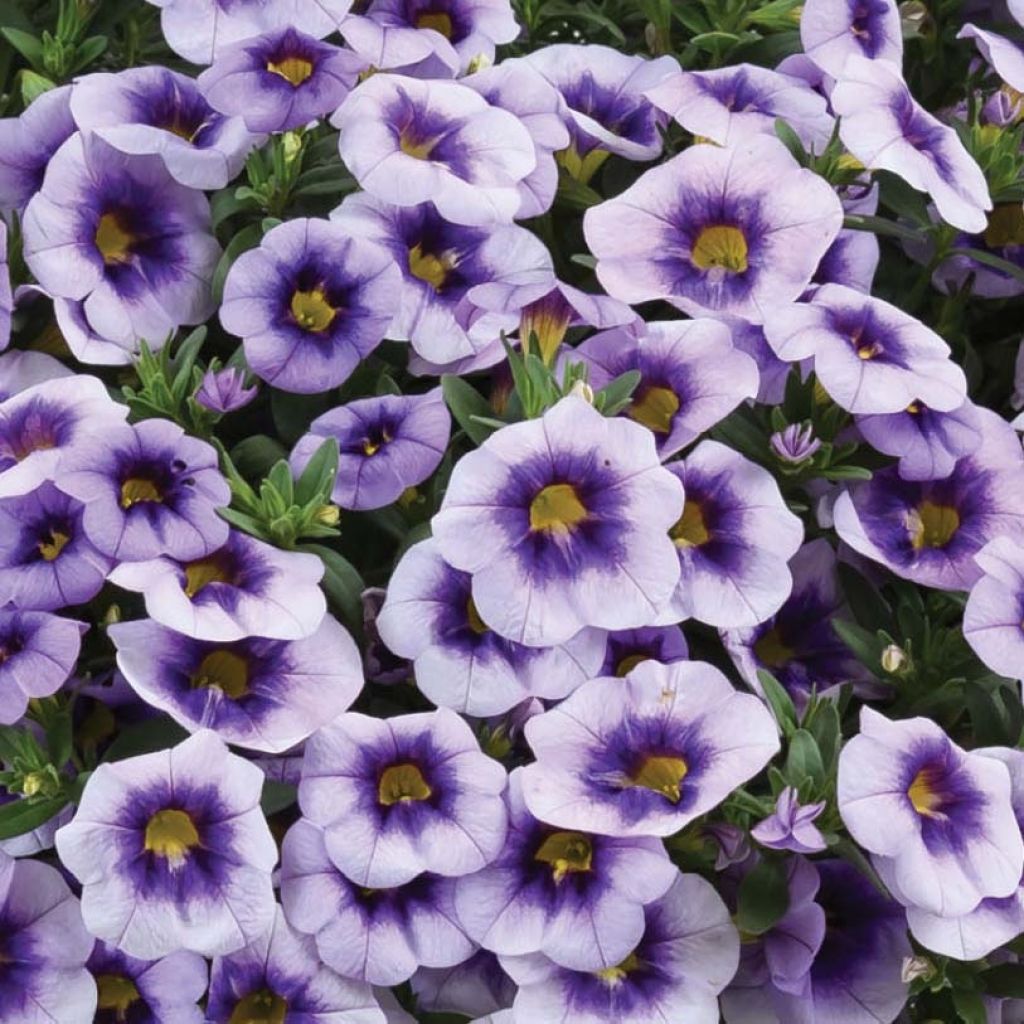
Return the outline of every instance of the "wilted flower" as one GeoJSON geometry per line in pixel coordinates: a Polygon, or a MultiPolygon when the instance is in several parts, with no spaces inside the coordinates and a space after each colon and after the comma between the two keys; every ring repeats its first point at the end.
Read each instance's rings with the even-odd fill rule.
{"type": "Polygon", "coordinates": [[[813,823],[826,807],[824,801],[806,805],[799,804],[796,790],[790,786],[782,790],[777,799],[775,811],[752,828],[751,834],[762,846],[804,854],[818,853],[826,848],[826,843],[819,829],[813,823]]]}
{"type": "Polygon", "coordinates": [[[782,462],[793,465],[798,465],[812,458],[821,447],[822,442],[815,437],[813,425],[809,423],[798,423],[789,425],[782,430],[772,434],[769,440],[772,450],[782,462]]]}
{"type": "Polygon", "coordinates": [[[223,414],[237,410],[249,404],[256,396],[258,390],[256,386],[245,387],[245,372],[232,367],[217,371],[209,370],[204,374],[200,388],[195,393],[195,400],[201,405],[213,412],[223,414]]]}

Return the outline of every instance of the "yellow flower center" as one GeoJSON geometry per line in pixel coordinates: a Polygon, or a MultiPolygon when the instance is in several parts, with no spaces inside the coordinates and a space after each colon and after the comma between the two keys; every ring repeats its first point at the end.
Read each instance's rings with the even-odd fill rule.
{"type": "Polygon", "coordinates": [[[146,502],[162,503],[163,496],[153,481],[144,478],[132,477],[122,482],[120,504],[123,509],[128,509],[137,503],[146,502]]]}
{"type": "Polygon", "coordinates": [[[591,871],[593,850],[591,840],[581,832],[554,832],[547,836],[535,854],[534,860],[549,864],[552,869],[555,882],[561,882],[567,874],[591,871]]]}
{"type": "Polygon", "coordinates": [[[685,500],[682,516],[668,532],[678,548],[700,547],[711,538],[705,522],[701,506],[697,501],[685,500]]]}
{"type": "Polygon", "coordinates": [[[703,228],[692,247],[691,262],[700,269],[705,270],[720,268],[732,273],[742,273],[748,269],[748,248],[744,233],[738,228],[722,224],[703,228]]]}
{"type": "Polygon", "coordinates": [[[620,984],[631,973],[641,968],[642,964],[635,953],[630,953],[620,964],[594,972],[595,976],[610,987],[614,987],[620,984]]]}
{"type": "Polygon", "coordinates": [[[220,649],[210,652],[203,658],[190,680],[191,688],[205,688],[214,687],[222,691],[227,697],[236,700],[248,693],[249,672],[247,660],[230,650],[220,649]]]}
{"type": "Polygon", "coordinates": [[[431,29],[438,32],[446,38],[451,39],[453,28],[450,16],[443,12],[423,11],[416,19],[416,28],[431,29]]]}
{"type": "Polygon", "coordinates": [[[434,148],[440,140],[439,137],[434,137],[418,140],[414,132],[410,132],[407,126],[399,135],[399,146],[402,152],[418,160],[428,160],[434,148]]]}
{"type": "Polygon", "coordinates": [[[207,558],[188,563],[185,567],[186,584],[184,590],[187,597],[193,598],[207,585],[214,582],[225,583],[231,583],[232,579],[223,563],[215,555],[207,558]]]}
{"type": "Polygon", "coordinates": [[[290,310],[295,320],[304,330],[315,333],[322,333],[328,329],[337,315],[337,310],[328,301],[322,288],[318,287],[309,291],[296,290],[291,299],[290,310]]]}
{"type": "Polygon", "coordinates": [[[106,213],[101,216],[94,238],[95,244],[107,265],[125,264],[131,260],[132,256],[131,248],[136,240],[134,235],[123,227],[115,213],[106,213]]]}
{"type": "Polygon", "coordinates": [[[637,771],[631,777],[632,785],[644,788],[660,794],[672,803],[678,803],[681,795],[680,790],[682,782],[689,770],[686,761],[680,757],[664,756],[648,756],[642,763],[637,771]]]}
{"type": "Polygon", "coordinates": [[[795,650],[784,643],[776,627],[772,627],[758,638],[753,647],[755,656],[761,664],[774,668],[787,664],[795,656],[795,650]]]}
{"type": "Polygon", "coordinates": [[[670,432],[672,420],[680,407],[680,401],[675,392],[666,387],[651,387],[643,390],[633,401],[626,411],[627,416],[647,427],[654,432],[666,434],[670,432]]]}
{"type": "Polygon", "coordinates": [[[635,653],[626,656],[621,659],[616,667],[615,672],[617,677],[624,677],[638,665],[648,660],[651,660],[649,655],[642,653],[635,653]]]}
{"type": "Polygon", "coordinates": [[[281,77],[294,87],[297,87],[313,75],[314,66],[309,60],[299,57],[288,57],[278,62],[267,62],[266,70],[281,77]]]}
{"type": "Polygon", "coordinates": [[[97,1009],[113,1011],[118,1021],[125,1020],[128,1009],[140,998],[139,992],[132,980],[126,977],[117,975],[100,975],[95,978],[98,992],[98,998],[97,1009]]]}
{"type": "Polygon", "coordinates": [[[937,549],[945,547],[953,538],[960,526],[960,517],[955,507],[937,504],[925,499],[915,510],[909,513],[907,523],[913,548],[919,550],[923,548],[937,549]]]}
{"type": "Polygon", "coordinates": [[[176,809],[167,809],[156,812],[149,820],[145,829],[144,849],[175,864],[181,864],[190,850],[199,844],[199,835],[190,817],[186,812],[176,809]]]}
{"type": "Polygon", "coordinates": [[[542,531],[557,533],[567,533],[587,517],[587,510],[578,497],[574,488],[568,484],[553,484],[545,487],[532,500],[529,512],[530,527],[533,532],[542,531]]]}
{"type": "Polygon", "coordinates": [[[391,806],[397,803],[406,803],[412,801],[424,801],[430,798],[432,790],[425,780],[419,768],[411,763],[389,766],[382,774],[379,781],[378,792],[379,803],[384,806],[391,806]]]}
{"type": "Polygon", "coordinates": [[[1012,245],[1024,245],[1024,205],[1018,203],[998,204],[990,214],[984,236],[985,244],[992,249],[1012,245]]]}
{"type": "Polygon", "coordinates": [[[49,534],[49,540],[45,540],[38,543],[38,549],[43,559],[48,562],[52,562],[58,558],[64,548],[70,542],[70,536],[57,530],[51,530],[49,534]]]}
{"type": "Polygon", "coordinates": [[[269,990],[265,989],[246,996],[238,1002],[227,1024],[285,1024],[288,1008],[286,1000],[269,990]]]}
{"type": "Polygon", "coordinates": [[[477,608],[471,596],[466,605],[468,623],[471,630],[478,635],[482,635],[489,632],[489,628],[481,617],[477,608]]]}
{"type": "Polygon", "coordinates": [[[939,817],[943,802],[943,797],[936,787],[936,779],[933,771],[925,767],[916,774],[907,791],[908,796],[915,811],[920,815],[927,817],[939,817]]]}
{"type": "Polygon", "coordinates": [[[369,437],[365,438],[362,442],[362,447],[363,453],[368,457],[372,457],[386,444],[393,440],[386,430],[382,430],[378,438],[374,439],[369,437]]]}
{"type": "Polygon", "coordinates": [[[409,252],[409,271],[414,277],[427,283],[438,293],[444,286],[449,273],[455,265],[455,261],[448,253],[440,256],[423,252],[421,244],[417,243],[409,252]]]}

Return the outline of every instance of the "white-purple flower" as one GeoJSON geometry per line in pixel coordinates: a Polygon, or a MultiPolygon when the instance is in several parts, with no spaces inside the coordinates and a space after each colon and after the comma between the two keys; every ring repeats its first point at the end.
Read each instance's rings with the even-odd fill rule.
{"type": "Polygon", "coordinates": [[[836,79],[843,73],[848,59],[853,56],[872,61],[887,61],[898,68],[902,61],[903,47],[901,20],[895,0],[806,0],[800,11],[800,37],[805,53],[822,71],[836,79]]]}
{"type": "Polygon", "coordinates": [[[763,846],[773,849],[786,850],[802,854],[811,854],[823,851],[826,847],[824,838],[814,822],[824,809],[825,802],[801,805],[794,787],[788,786],[778,795],[775,811],[768,817],[759,822],[751,831],[751,835],[763,846]]]}
{"type": "Polygon", "coordinates": [[[1018,680],[1024,673],[1024,562],[1024,549],[1019,541],[1008,537],[994,537],[974,557],[982,573],[971,589],[964,612],[963,623],[964,637],[978,656],[992,671],[1018,680]]]}

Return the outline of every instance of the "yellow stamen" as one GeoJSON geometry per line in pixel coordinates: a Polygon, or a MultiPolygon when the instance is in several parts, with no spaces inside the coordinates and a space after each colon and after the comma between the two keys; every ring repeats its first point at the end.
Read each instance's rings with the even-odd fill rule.
{"type": "Polygon", "coordinates": [[[388,767],[381,775],[378,788],[378,797],[380,804],[386,806],[413,801],[423,801],[429,799],[433,792],[416,765],[407,763],[388,767]]]}
{"type": "Polygon", "coordinates": [[[936,549],[945,547],[953,538],[960,526],[960,519],[957,509],[951,506],[942,505],[926,500],[908,514],[907,523],[912,547],[918,550],[923,548],[936,549]]]}
{"type": "Polygon", "coordinates": [[[613,967],[599,970],[593,973],[610,987],[614,987],[620,984],[631,973],[641,968],[642,964],[635,953],[630,953],[621,963],[613,967]]]}
{"type": "Polygon", "coordinates": [[[207,654],[202,660],[190,680],[191,688],[205,688],[214,687],[222,691],[227,697],[236,700],[248,693],[249,674],[247,661],[242,657],[229,650],[219,649],[207,654]]]}
{"type": "Polygon", "coordinates": [[[238,1002],[227,1024],[284,1024],[287,1018],[288,1005],[286,1000],[267,988],[248,995],[238,1002]]]}
{"type": "Polygon", "coordinates": [[[636,653],[625,656],[621,659],[615,669],[615,675],[620,678],[625,676],[641,663],[651,659],[649,655],[642,653],[636,653]]]}
{"type": "Polygon", "coordinates": [[[163,499],[162,493],[152,481],[144,478],[132,477],[122,482],[120,504],[123,509],[128,509],[139,502],[150,502],[161,503],[163,499]]]}
{"type": "Polygon", "coordinates": [[[428,160],[434,148],[440,140],[438,136],[418,141],[406,129],[401,132],[399,139],[399,145],[402,152],[418,160],[428,160]]]}
{"type": "Polygon", "coordinates": [[[166,809],[157,812],[150,818],[145,830],[144,849],[175,863],[182,863],[189,851],[199,844],[199,835],[193,822],[186,812],[176,809],[166,809]]]}
{"type": "Polygon", "coordinates": [[[681,796],[680,790],[682,782],[689,770],[686,761],[680,757],[662,756],[650,756],[645,759],[639,768],[631,777],[632,785],[644,788],[660,794],[672,803],[678,803],[681,796]]]}
{"type": "Polygon", "coordinates": [[[95,977],[98,993],[97,1009],[113,1011],[117,1020],[121,1021],[126,1019],[127,1012],[132,1005],[140,999],[140,994],[133,981],[124,976],[103,974],[95,977]]]}
{"type": "Polygon", "coordinates": [[[322,288],[318,287],[309,291],[296,290],[291,298],[290,308],[292,315],[301,328],[314,333],[322,333],[328,329],[337,315],[337,309],[329,303],[322,288]]]}
{"type": "Polygon", "coordinates": [[[136,239],[130,232],[123,228],[116,214],[112,213],[106,213],[101,216],[94,238],[95,244],[107,265],[125,264],[131,260],[132,256],[131,248],[136,239]]]}
{"type": "Polygon", "coordinates": [[[453,25],[450,17],[447,13],[439,12],[424,11],[417,16],[416,27],[423,29],[431,29],[438,32],[446,38],[451,40],[453,29],[453,25]]]}
{"type": "Polygon", "coordinates": [[[366,456],[371,457],[377,453],[385,444],[389,443],[392,439],[387,431],[382,431],[379,437],[376,441],[368,437],[362,441],[362,450],[366,456]]]}
{"type": "Polygon", "coordinates": [[[57,530],[51,530],[49,536],[49,540],[39,542],[37,546],[44,560],[51,562],[57,559],[64,548],[70,542],[70,536],[57,530]]]}
{"type": "Polygon", "coordinates": [[[773,627],[761,635],[754,644],[753,648],[755,656],[760,663],[769,667],[776,668],[788,663],[795,655],[795,650],[784,643],[777,628],[773,627]]]}
{"type": "Polygon", "coordinates": [[[942,797],[935,787],[934,773],[925,767],[916,774],[907,791],[908,796],[915,811],[922,816],[931,817],[938,817],[943,803],[942,797]]]}
{"type": "Polygon", "coordinates": [[[415,277],[427,283],[437,292],[443,288],[450,270],[454,268],[455,262],[451,255],[447,254],[437,255],[425,253],[418,242],[409,252],[409,272],[415,277]]]}
{"type": "Polygon", "coordinates": [[[266,70],[281,77],[294,87],[297,87],[313,75],[314,66],[310,61],[300,57],[288,57],[278,62],[267,62],[266,70]]]}
{"type": "Polygon", "coordinates": [[[704,519],[701,506],[697,501],[686,500],[682,515],[675,525],[670,529],[669,534],[677,546],[681,548],[701,546],[709,540],[711,536],[704,519]]]}
{"type": "Polygon", "coordinates": [[[680,401],[675,392],[668,388],[655,386],[644,389],[633,401],[626,411],[627,416],[647,427],[654,432],[666,434],[670,432],[673,418],[680,408],[680,401]]]}
{"type": "Polygon", "coordinates": [[[545,487],[537,494],[531,503],[529,513],[530,527],[533,532],[544,531],[556,533],[567,533],[587,517],[587,510],[578,497],[574,488],[568,484],[553,484],[545,487]]]}
{"type": "Polygon", "coordinates": [[[552,868],[555,883],[561,882],[569,873],[587,872],[591,870],[593,850],[591,840],[585,835],[578,832],[556,832],[546,837],[534,856],[535,860],[549,864],[552,868]]]}
{"type": "Polygon", "coordinates": [[[744,234],[739,228],[725,225],[716,225],[703,228],[692,248],[691,255],[691,262],[700,269],[705,270],[720,268],[732,273],[742,273],[748,269],[748,248],[744,234]]]}
{"type": "Polygon", "coordinates": [[[489,628],[481,617],[477,608],[470,596],[466,608],[469,627],[475,634],[482,635],[489,632],[489,628]]]}
{"type": "Polygon", "coordinates": [[[186,597],[193,598],[207,585],[214,582],[225,583],[231,582],[231,577],[223,563],[215,555],[207,558],[188,563],[185,567],[186,584],[184,590],[186,597]]]}

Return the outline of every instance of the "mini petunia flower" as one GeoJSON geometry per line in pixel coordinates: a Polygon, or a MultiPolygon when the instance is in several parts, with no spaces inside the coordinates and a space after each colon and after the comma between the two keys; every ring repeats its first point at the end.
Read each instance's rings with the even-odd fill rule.
{"type": "MultiPolygon", "coordinates": [[[[50,355],[36,351],[10,350],[0,354],[0,403],[38,384],[63,377],[75,376],[74,371],[50,355]]],[[[80,375],[77,379],[84,380],[86,375],[80,375]]]]}
{"type": "Polygon", "coordinates": [[[831,103],[840,120],[840,136],[847,149],[868,168],[889,171],[900,176],[911,186],[930,195],[943,219],[952,225],[968,232],[979,232],[985,229],[987,211],[993,207],[982,171],[961,143],[955,130],[941,122],[917,103],[895,68],[884,61],[871,61],[859,56],[850,56],[831,94],[831,103]]]}
{"type": "Polygon", "coordinates": [[[538,819],[555,826],[613,836],[672,835],[718,804],[734,789],[760,771],[780,746],[773,718],[757,697],[737,692],[717,668],[701,662],[679,662],[666,666],[647,660],[623,678],[599,678],[586,683],[548,713],[530,719],[524,731],[537,760],[524,768],[522,785],[528,810],[538,819]]]}
{"type": "Polygon", "coordinates": [[[29,612],[0,607],[0,723],[7,725],[17,722],[25,712],[30,699],[45,697],[57,692],[73,671],[76,664],[81,645],[81,638],[88,628],[87,624],[43,612],[29,612]]]}
{"type": "Polygon", "coordinates": [[[341,23],[340,30],[347,43],[371,65],[382,70],[399,70],[424,78],[450,78],[465,70],[475,60],[492,63],[495,55],[495,45],[512,42],[520,32],[509,0],[371,0],[358,14],[352,13],[341,23]]]}
{"type": "Polygon", "coordinates": [[[205,961],[195,953],[179,950],[157,960],[139,959],[128,955],[99,940],[86,964],[95,981],[98,993],[97,1024],[145,1024],[167,1020],[180,1024],[204,1024],[204,1013],[196,1004],[207,990],[208,971],[205,961]]]}
{"type": "Polygon", "coordinates": [[[990,32],[969,23],[963,26],[957,35],[957,39],[973,39],[980,53],[997,74],[1010,88],[1020,92],[1024,89],[1024,53],[1018,45],[999,34],[990,32]]]}
{"type": "Polygon", "coordinates": [[[72,87],[68,85],[48,90],[39,95],[18,117],[0,119],[0,212],[21,211],[42,185],[46,170],[52,156],[77,129],[69,105],[72,87]]]}
{"type": "MultiPolygon", "coordinates": [[[[952,295],[969,289],[970,295],[991,299],[1016,297],[1024,292],[1024,282],[1013,272],[989,265],[964,250],[980,250],[1019,267],[1024,265],[1024,215],[1020,202],[997,203],[988,215],[987,224],[983,231],[977,234],[959,233],[953,241],[954,248],[932,273],[932,284],[939,292],[952,295]]],[[[926,262],[933,255],[931,246],[908,246],[906,251],[916,259],[926,262]]]]}
{"type": "Polygon", "coordinates": [[[91,432],[108,430],[122,423],[128,415],[127,406],[113,401],[98,378],[86,375],[55,377],[25,388],[0,403],[0,497],[24,495],[60,475],[64,461],[75,448],[85,444],[91,432]]]}
{"type": "Polygon", "coordinates": [[[571,359],[581,358],[590,368],[588,382],[596,391],[627,371],[638,370],[642,376],[629,404],[621,414],[649,428],[654,433],[659,454],[663,460],[681,450],[730,413],[742,400],[756,396],[759,376],[753,359],[733,346],[727,325],[708,319],[682,321],[662,321],[598,333],[573,350],[571,359]]]}
{"type": "Polygon", "coordinates": [[[873,862],[894,896],[906,905],[944,916],[959,916],[975,908],[985,897],[1006,897],[1017,891],[1024,865],[1024,843],[1013,813],[1009,771],[1000,761],[961,750],[935,723],[920,717],[893,722],[867,707],[861,709],[860,733],[844,744],[839,761],[837,800],[842,819],[857,843],[874,855],[873,862]]]}
{"type": "Polygon", "coordinates": [[[597,277],[610,295],[632,304],[662,298],[690,314],[735,315],[760,324],[770,309],[799,297],[807,286],[820,260],[840,231],[843,213],[841,203],[825,180],[800,167],[779,140],[759,136],[732,148],[698,144],[643,174],[636,183],[616,197],[587,210],[584,219],[584,236],[597,261],[597,277]]]}
{"type": "Polygon", "coordinates": [[[441,365],[476,356],[518,326],[521,309],[554,289],[557,283],[549,250],[534,234],[514,224],[471,228],[449,223],[431,204],[408,208],[392,206],[364,193],[349,195],[330,217],[340,230],[383,246],[402,273],[401,285],[389,295],[394,318],[387,332],[389,339],[410,341],[415,351],[426,360],[441,365]]]}
{"type": "Polygon", "coordinates": [[[689,654],[687,642],[681,630],[675,626],[663,626],[611,632],[607,636],[607,646],[604,664],[592,676],[614,676],[623,677],[643,661],[652,660],[665,665],[688,659],[689,654]]]}
{"type": "Polygon", "coordinates": [[[806,0],[800,12],[800,37],[805,53],[824,72],[834,78],[840,78],[849,57],[854,56],[873,61],[886,61],[898,68],[902,62],[903,40],[900,15],[895,0],[806,0]]]}
{"type": "Polygon", "coordinates": [[[824,838],[814,822],[826,807],[824,801],[806,805],[799,804],[796,790],[789,786],[782,790],[777,799],[775,811],[752,828],[751,834],[758,843],[768,848],[806,854],[821,852],[827,847],[824,838]]]}
{"type": "MultiPolygon", "coordinates": [[[[89,322],[85,309],[85,302],[53,296],[54,317],[61,336],[68,349],[79,362],[92,365],[112,366],[128,366],[139,357],[141,338],[127,336],[115,341],[100,336],[89,322]]],[[[152,347],[160,348],[165,339],[161,339],[152,347]]]]}
{"type": "MultiPolygon", "coordinates": [[[[812,279],[812,284],[839,284],[870,294],[880,258],[879,237],[870,231],[843,229],[822,257],[812,279]]],[[[846,215],[874,216],[877,211],[880,190],[877,183],[867,185],[856,183],[838,191],[846,215]]]]}
{"type": "Polygon", "coordinates": [[[130,155],[158,154],[174,181],[194,189],[217,189],[225,187],[241,170],[248,154],[258,141],[239,117],[223,117],[206,102],[194,79],[160,66],[130,68],[117,74],[95,73],[77,79],[71,97],[71,112],[80,130],[95,132],[117,150],[130,155]]]}
{"type": "Polygon", "coordinates": [[[898,458],[898,473],[902,479],[914,481],[942,479],[951,475],[958,459],[976,452],[981,443],[981,429],[978,424],[977,407],[968,400],[952,411],[938,412],[917,400],[900,412],[859,416],[855,419],[857,427],[864,439],[878,451],[898,458]]]}
{"type": "Polygon", "coordinates": [[[126,346],[145,338],[158,348],[180,325],[200,323],[210,317],[214,304],[209,282],[222,251],[210,232],[210,207],[204,195],[173,180],[159,155],[126,156],[94,133],[77,133],[66,141],[49,162],[43,186],[26,207],[23,224],[25,261],[42,286],[54,297],[84,301],[84,315],[96,334],[126,346]]]}
{"type": "Polygon", "coordinates": [[[335,619],[326,615],[317,631],[306,639],[291,641],[248,638],[229,643],[205,642],[191,639],[146,619],[109,626],[109,635],[116,646],[118,668],[139,695],[191,731],[208,727],[232,745],[273,753],[287,751],[349,708],[362,687],[361,659],[349,633],[335,619]]]}
{"type": "Polygon", "coordinates": [[[650,161],[659,156],[663,147],[659,129],[668,119],[646,98],[646,92],[680,70],[675,58],[664,56],[651,60],[599,45],[556,44],[536,50],[522,59],[546,78],[560,93],[566,104],[565,118],[571,140],[568,148],[558,158],[575,177],[587,182],[611,153],[636,161],[650,161]]]}
{"type": "Polygon", "coordinates": [[[0,853],[0,949],[5,967],[0,974],[0,1004],[7,1019],[18,1024],[92,1024],[97,1004],[96,986],[85,965],[95,942],[83,924],[79,903],[58,870],[39,861],[15,860],[0,853]]]}
{"type": "Polygon", "coordinates": [[[812,359],[815,373],[832,400],[852,413],[897,413],[919,400],[939,411],[950,411],[962,405],[966,396],[966,379],[962,370],[950,357],[949,347],[938,334],[894,305],[838,284],[826,284],[816,289],[808,301],[774,307],[765,318],[765,335],[778,357],[791,361],[812,359]]]}
{"type": "Polygon", "coordinates": [[[320,961],[313,938],[294,931],[278,907],[271,929],[241,950],[215,959],[212,966],[209,998],[205,1019],[208,1024],[243,1024],[297,1020],[305,1024],[384,1024],[385,1018],[369,987],[341,977],[320,961]]]}
{"type": "Polygon", "coordinates": [[[740,319],[726,317],[722,319],[730,326],[734,347],[750,355],[757,365],[759,376],[759,384],[756,401],[763,404],[774,405],[781,404],[784,399],[787,380],[794,371],[793,366],[777,357],[764,336],[763,326],[752,324],[740,319]]]}
{"type": "Polygon", "coordinates": [[[485,950],[480,950],[463,963],[447,968],[421,968],[409,979],[419,1010],[431,1013],[456,1013],[475,1018],[511,1007],[517,987],[500,965],[496,956],[485,950]]]}
{"type": "Polygon", "coordinates": [[[134,425],[122,424],[91,435],[89,446],[81,446],[63,460],[58,481],[60,489],[84,504],[83,527],[90,541],[103,553],[118,561],[146,560],[162,555],[182,560],[195,560],[208,556],[226,543],[229,525],[216,512],[231,502],[231,490],[218,467],[218,454],[211,445],[186,435],[181,427],[162,419],[148,419],[134,425]]]}
{"type": "Polygon", "coordinates": [[[11,316],[14,306],[14,302],[10,279],[8,256],[8,233],[6,223],[0,220],[0,351],[6,349],[10,341],[11,325],[11,316]]]}
{"type": "Polygon", "coordinates": [[[443,217],[455,224],[480,225],[512,221],[520,204],[519,183],[536,168],[536,155],[532,137],[514,114],[489,104],[479,93],[458,83],[422,80],[389,74],[375,74],[358,86],[330,120],[341,132],[339,147],[342,161],[363,188],[378,199],[404,208],[431,201],[443,217]]]}
{"type": "Polygon", "coordinates": [[[246,374],[237,368],[230,367],[217,371],[209,370],[204,374],[200,388],[195,393],[195,399],[200,405],[213,412],[223,415],[242,408],[252,402],[257,395],[258,389],[255,384],[250,387],[245,386],[246,374]]]}
{"type": "Polygon", "coordinates": [[[424,873],[400,887],[373,889],[350,882],[336,867],[326,847],[325,834],[308,820],[300,819],[287,833],[282,847],[281,898],[289,924],[304,933],[314,936],[321,960],[344,977],[368,981],[375,985],[396,985],[408,979],[419,966],[449,967],[467,960],[476,948],[460,927],[454,905],[454,879],[424,873]]]}
{"type": "Polygon", "coordinates": [[[545,648],[521,646],[494,633],[481,618],[471,595],[471,577],[444,562],[435,539],[427,539],[407,549],[389,580],[386,600],[376,621],[382,639],[394,653],[413,660],[417,685],[432,703],[480,718],[505,712],[533,696],[555,701],[598,673],[605,650],[604,634],[600,630],[584,629],[563,644],[545,648]]]}
{"type": "Polygon", "coordinates": [[[326,601],[318,584],[324,574],[324,563],[314,554],[280,550],[233,529],[225,545],[210,556],[190,562],[178,562],[165,557],[140,562],[119,564],[109,576],[114,584],[143,595],[147,614],[161,625],[199,640],[229,642],[251,636],[288,640],[302,639],[316,632],[326,612],[326,601]]]}
{"type": "Polygon", "coordinates": [[[576,1024],[601,1024],[613,1020],[622,1024],[648,1024],[654,1020],[717,1024],[719,1018],[718,996],[735,972],[739,956],[739,938],[726,907],[710,883],[696,875],[678,874],[673,885],[663,897],[645,908],[644,935],[632,951],[613,967],[594,971],[573,971],[539,954],[523,957],[503,957],[501,962],[520,987],[513,1005],[515,1021],[572,1021],[576,1024]]]}
{"type": "Polygon", "coordinates": [[[813,424],[808,423],[802,424],[796,423],[772,434],[769,440],[770,447],[776,456],[783,462],[790,465],[798,465],[812,458],[821,447],[822,443],[814,434],[813,424]]]}
{"type": "Polygon", "coordinates": [[[87,536],[83,524],[84,506],[46,482],[32,493],[19,497],[0,500],[0,607],[11,602],[16,608],[49,611],[83,603],[99,593],[112,564],[111,560],[96,549],[87,536]]]}
{"type": "Polygon", "coordinates": [[[259,3],[226,3],[222,0],[148,0],[161,9],[161,28],[169,47],[186,60],[195,64],[209,64],[228,47],[241,40],[250,39],[272,30],[300,24],[304,32],[319,39],[334,33],[352,5],[352,0],[265,0],[259,3]]]}
{"type": "Polygon", "coordinates": [[[505,839],[507,816],[502,797],[507,778],[503,766],[481,752],[471,728],[451,710],[443,709],[382,720],[355,713],[344,714],[306,741],[298,800],[304,816],[323,830],[326,849],[334,865],[359,886],[389,889],[406,883],[424,871],[448,877],[480,870],[498,854],[505,839]]]}
{"type": "Polygon", "coordinates": [[[522,795],[522,769],[515,770],[509,780],[509,832],[500,856],[485,869],[457,880],[454,900],[460,922],[470,938],[500,955],[544,954],[561,966],[582,972],[614,968],[630,954],[644,934],[644,906],[663,896],[680,874],[659,840],[649,837],[615,838],[578,831],[561,831],[537,821],[527,810],[522,795]]]}
{"type": "Polygon", "coordinates": [[[806,146],[820,153],[828,143],[834,128],[834,120],[828,112],[825,98],[800,79],[752,64],[743,63],[727,67],[697,72],[683,71],[667,78],[645,93],[648,100],[695,136],[725,146],[741,143],[752,136],[760,134],[775,135],[775,121],[780,119],[787,123],[806,146]]]}
{"type": "Polygon", "coordinates": [[[297,218],[271,228],[258,247],[242,254],[231,267],[226,280],[219,320],[227,331],[242,338],[247,364],[255,375],[283,390],[306,394],[326,391],[344,382],[362,359],[382,341],[394,312],[393,297],[400,278],[385,249],[348,235],[333,222],[315,218],[297,218]]]}
{"type": "Polygon", "coordinates": [[[229,46],[216,56],[213,65],[198,77],[198,88],[211,107],[223,114],[241,118],[251,132],[280,132],[299,128],[336,110],[355,84],[366,63],[352,52],[321,41],[290,25],[229,46]]]}
{"type": "Polygon", "coordinates": [[[82,914],[91,933],[130,956],[153,960],[183,948],[209,956],[233,952],[255,940],[271,926],[275,906],[271,877],[278,851],[260,807],[264,774],[254,765],[234,755],[214,733],[203,730],[170,749],[100,765],[89,777],[73,820],[57,832],[56,847],[62,863],[82,884],[82,914]]]}
{"type": "Polygon", "coordinates": [[[651,431],[626,420],[605,418],[581,398],[569,395],[540,417],[503,428],[455,464],[443,502],[431,525],[442,555],[450,565],[472,575],[472,598],[482,619],[502,637],[530,646],[560,645],[587,626],[612,629],[649,625],[666,604],[678,581],[678,564],[667,532],[682,510],[682,489],[677,479],[659,465],[651,431]],[[617,600],[606,600],[612,590],[617,600]]]}
{"type": "Polygon", "coordinates": [[[964,637],[984,664],[994,672],[1013,678],[1019,678],[1024,672],[1024,664],[1021,660],[1024,649],[1024,562],[1020,542],[1007,537],[995,537],[974,555],[983,575],[973,585],[964,611],[963,626],[964,637]]]}
{"type": "Polygon", "coordinates": [[[853,682],[857,692],[863,693],[870,676],[832,627],[834,620],[851,618],[840,583],[835,553],[827,540],[819,537],[804,544],[790,561],[793,583],[792,593],[775,615],[753,628],[722,631],[722,637],[725,647],[744,680],[756,693],[763,693],[757,673],[760,668],[771,672],[800,706],[804,706],[813,691],[820,695],[829,695],[842,683],[853,682]]]}
{"type": "Polygon", "coordinates": [[[1013,428],[991,411],[978,406],[977,413],[982,442],[974,453],[958,460],[951,474],[944,479],[917,482],[901,480],[894,468],[876,471],[870,481],[855,484],[838,497],[833,511],[836,530],[842,540],[863,555],[886,566],[899,576],[928,586],[946,589],[969,589],[982,574],[973,557],[990,540],[1001,534],[1018,541],[1024,538],[1024,456],[1013,428]]]}
{"type": "Polygon", "coordinates": [[[787,561],[797,552],[803,539],[803,524],[788,508],[771,473],[719,442],[704,440],[683,460],[669,463],[666,468],[682,482],[686,497],[683,512],[669,531],[682,573],[671,601],[658,617],[659,625],[694,618],[720,628],[752,627],[773,615],[791,594],[792,580],[787,561]]]}
{"type": "Polygon", "coordinates": [[[339,445],[339,465],[331,499],[344,509],[367,510],[381,508],[394,502],[409,488],[420,484],[432,474],[443,458],[451,432],[451,418],[439,387],[418,395],[386,395],[354,401],[325,413],[310,424],[309,432],[296,443],[290,458],[292,472],[297,478],[326,438],[336,438],[339,445]]]}

